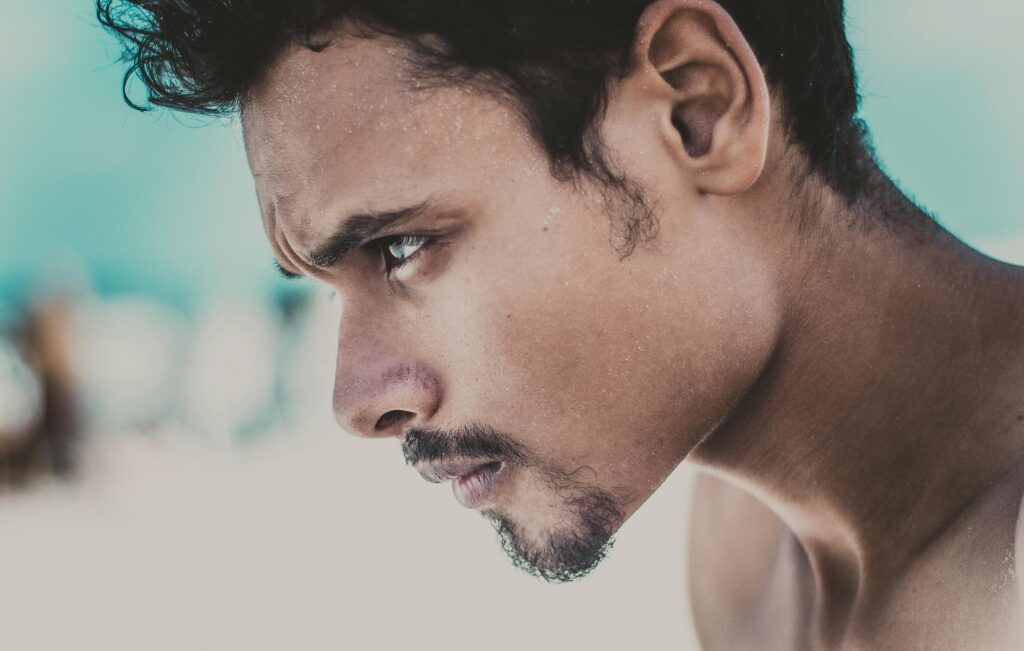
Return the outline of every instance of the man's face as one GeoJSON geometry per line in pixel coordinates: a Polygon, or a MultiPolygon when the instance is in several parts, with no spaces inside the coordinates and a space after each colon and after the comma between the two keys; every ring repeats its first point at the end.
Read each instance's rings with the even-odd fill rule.
{"type": "Polygon", "coordinates": [[[646,190],[658,220],[658,236],[623,259],[617,232],[637,210],[592,183],[566,183],[553,178],[545,153],[530,137],[515,109],[480,92],[460,86],[418,90],[401,59],[407,52],[391,39],[345,38],[320,54],[296,47],[281,58],[242,112],[246,144],[270,242],[284,269],[313,276],[334,288],[342,303],[334,404],[338,422],[358,435],[397,437],[413,467],[432,480],[454,479],[457,498],[496,521],[519,564],[552,579],[572,579],[598,561],[610,536],[706,434],[724,419],[764,363],[772,336],[772,314],[764,267],[740,220],[722,219],[709,202],[689,193],[664,150],[658,112],[624,91],[614,95],[601,131],[620,167],[646,190]]]}

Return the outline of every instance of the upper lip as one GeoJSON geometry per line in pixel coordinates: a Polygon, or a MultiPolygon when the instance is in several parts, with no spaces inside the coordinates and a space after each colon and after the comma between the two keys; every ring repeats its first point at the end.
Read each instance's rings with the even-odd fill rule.
{"type": "Polygon", "coordinates": [[[447,461],[416,463],[414,467],[421,476],[426,480],[433,483],[440,483],[464,476],[483,466],[495,462],[492,460],[457,460],[453,461],[447,461]]]}

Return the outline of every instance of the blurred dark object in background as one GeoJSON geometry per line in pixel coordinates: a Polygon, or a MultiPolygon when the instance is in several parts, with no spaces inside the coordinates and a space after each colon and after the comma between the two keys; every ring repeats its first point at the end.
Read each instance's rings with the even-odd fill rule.
{"type": "Polygon", "coordinates": [[[308,428],[321,412],[329,415],[329,387],[333,376],[332,317],[324,312],[329,302],[319,301],[306,289],[269,291],[261,296],[220,298],[187,310],[143,294],[101,295],[78,283],[61,289],[48,288],[25,294],[29,299],[0,304],[0,494],[26,488],[43,479],[66,480],[90,474],[94,452],[119,439],[158,439],[169,429],[221,450],[231,450],[271,436],[308,428]]]}
{"type": "Polygon", "coordinates": [[[44,476],[66,478],[74,472],[74,445],[78,427],[69,354],[69,310],[66,300],[57,298],[26,311],[22,321],[14,325],[7,337],[0,336],[0,493],[25,486],[33,480],[44,476]]]}

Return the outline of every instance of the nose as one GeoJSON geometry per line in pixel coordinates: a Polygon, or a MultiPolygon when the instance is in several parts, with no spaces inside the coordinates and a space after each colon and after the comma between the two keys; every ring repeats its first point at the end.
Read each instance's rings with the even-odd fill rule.
{"type": "Polygon", "coordinates": [[[441,386],[436,376],[424,363],[395,360],[371,362],[367,364],[357,365],[339,355],[333,398],[334,415],[339,425],[357,436],[368,437],[400,437],[406,427],[423,424],[437,412],[441,399],[441,386]]]}

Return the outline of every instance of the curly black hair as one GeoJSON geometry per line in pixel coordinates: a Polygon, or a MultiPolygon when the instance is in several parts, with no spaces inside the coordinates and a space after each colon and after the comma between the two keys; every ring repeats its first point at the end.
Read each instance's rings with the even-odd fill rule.
{"type": "MultiPolygon", "coordinates": [[[[605,163],[594,127],[604,109],[609,81],[626,73],[638,19],[651,0],[518,0],[512,3],[464,0],[96,0],[99,22],[121,39],[129,66],[124,79],[124,98],[137,109],[160,106],[201,114],[230,115],[240,111],[249,93],[285,47],[296,42],[316,50],[327,47],[329,29],[340,24],[353,25],[367,33],[398,37],[413,47],[420,70],[434,79],[484,84],[516,103],[532,134],[549,154],[553,172],[562,178],[583,171],[613,183],[616,178],[605,163]],[[128,82],[140,78],[148,91],[145,104],[131,100],[128,82]]],[[[768,81],[784,100],[784,121],[792,142],[801,149],[812,172],[817,172],[852,204],[864,187],[865,129],[856,116],[859,103],[852,51],[845,35],[843,0],[718,0],[736,22],[757,55],[768,81]]]]}

